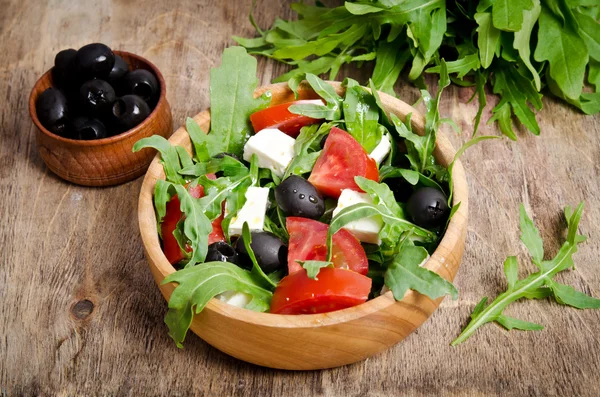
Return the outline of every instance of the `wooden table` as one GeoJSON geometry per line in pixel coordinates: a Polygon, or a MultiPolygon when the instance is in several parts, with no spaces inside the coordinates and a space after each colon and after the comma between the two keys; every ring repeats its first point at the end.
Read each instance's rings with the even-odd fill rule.
{"type": "MultiPolygon", "coordinates": [[[[546,97],[538,118],[542,131],[540,138],[521,130],[518,143],[506,140],[486,142],[468,151],[463,158],[470,186],[470,220],[465,257],[455,283],[461,293],[457,302],[446,299],[426,324],[397,346],[371,359],[341,368],[311,372],[287,372],[252,366],[221,353],[191,334],[182,351],[169,339],[163,319],[167,307],[147,268],[137,226],[136,208],[141,179],[112,188],[85,188],[66,183],[48,171],[41,160],[34,139],[34,128],[27,111],[28,95],[36,79],[52,65],[56,51],[100,40],[117,49],[138,53],[152,60],[165,74],[175,127],[208,106],[208,70],[218,64],[222,49],[232,44],[231,35],[252,36],[254,31],[247,18],[252,1],[148,1],[78,2],[54,0],[42,5],[26,1],[0,1],[0,97],[3,103],[0,119],[0,208],[3,222],[0,231],[0,396],[40,395],[55,396],[80,395],[285,395],[370,396],[393,395],[600,395],[600,311],[580,311],[547,301],[519,302],[508,309],[507,314],[546,325],[542,332],[507,332],[494,325],[486,325],[464,344],[452,349],[449,345],[466,323],[475,304],[484,294],[493,297],[506,288],[501,265],[507,255],[520,255],[523,275],[532,270],[518,236],[518,205],[523,201],[542,231],[547,253],[554,254],[565,236],[561,208],[586,200],[586,210],[579,230],[590,238],[576,255],[577,270],[564,272],[558,280],[600,297],[600,117],[586,117],[546,97]]],[[[468,102],[472,89],[452,87],[445,92],[441,108],[443,116],[453,118],[463,129],[462,136],[443,128],[457,147],[469,138],[476,107],[468,102]]],[[[288,1],[259,1],[256,14],[259,25],[268,27],[276,16],[290,17],[288,1]]],[[[285,70],[279,65],[260,58],[259,75],[264,84],[285,70]]],[[[412,104],[419,92],[403,81],[396,87],[401,99],[412,104]]],[[[340,78],[349,75],[364,82],[371,69],[343,69],[340,78]]],[[[495,126],[483,126],[481,134],[500,134],[495,126]]],[[[485,118],[497,99],[490,95],[485,118]]]]}

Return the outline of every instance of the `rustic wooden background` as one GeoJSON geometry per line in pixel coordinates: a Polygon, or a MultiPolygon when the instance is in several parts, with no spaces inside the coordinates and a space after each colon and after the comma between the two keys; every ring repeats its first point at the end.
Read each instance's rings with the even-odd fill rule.
{"type": "MultiPolygon", "coordinates": [[[[548,98],[537,118],[543,131],[540,138],[521,131],[518,144],[507,140],[486,142],[467,152],[463,159],[470,184],[470,221],[465,256],[455,284],[462,293],[457,301],[446,300],[427,323],[398,346],[366,361],[336,369],[311,372],[286,372],[257,367],[228,357],[191,334],[183,351],[175,348],[162,321],[167,307],[147,268],[137,226],[136,208],[141,179],[112,188],[85,188],[66,183],[49,172],[40,159],[34,139],[34,128],[27,111],[28,94],[37,78],[52,65],[55,52],[97,41],[148,57],[164,72],[176,128],[187,117],[208,107],[208,75],[234,34],[250,37],[254,31],[247,18],[252,1],[148,1],[122,0],[93,2],[0,0],[0,211],[0,396],[132,395],[372,396],[393,395],[600,395],[600,311],[580,311],[550,302],[518,302],[507,311],[510,315],[547,325],[543,332],[507,332],[494,325],[485,326],[464,344],[452,349],[448,344],[457,336],[481,295],[496,296],[505,286],[501,265],[506,256],[518,254],[523,264],[522,275],[531,270],[518,237],[518,205],[523,201],[543,233],[547,252],[554,255],[562,240],[565,225],[560,214],[564,205],[587,201],[580,231],[590,238],[576,256],[577,270],[560,275],[559,280],[600,297],[600,117],[586,117],[548,98]]],[[[453,118],[464,130],[462,136],[445,129],[456,147],[469,138],[476,105],[466,103],[473,91],[454,87],[443,94],[442,115],[453,118]]],[[[269,26],[276,16],[289,17],[289,1],[258,1],[256,16],[261,27],[269,26]]],[[[264,84],[283,70],[278,64],[260,58],[258,71],[264,84]]],[[[418,91],[404,82],[396,86],[401,98],[410,103],[417,99],[418,91]]],[[[364,80],[370,69],[343,69],[343,74],[364,80]]],[[[499,134],[495,126],[483,126],[481,133],[499,134]]],[[[496,99],[490,96],[486,117],[496,99]]]]}

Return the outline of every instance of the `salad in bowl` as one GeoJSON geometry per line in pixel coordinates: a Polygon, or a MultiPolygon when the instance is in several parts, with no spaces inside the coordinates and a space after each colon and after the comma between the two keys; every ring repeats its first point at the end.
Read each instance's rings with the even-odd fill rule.
{"type": "Polygon", "coordinates": [[[447,84],[443,72],[437,96],[432,97],[424,90],[425,118],[404,103],[347,79],[342,83],[328,83],[311,74],[297,76],[287,83],[256,90],[256,60],[239,47],[225,49],[221,67],[211,70],[211,110],[192,119],[168,141],[158,135],[140,140],[133,149],[156,148],[159,152],[146,177],[140,198],[140,228],[153,274],[170,305],[165,319],[171,336],[180,348],[190,327],[213,346],[242,359],[271,367],[301,369],[337,366],[362,359],[402,339],[425,320],[445,295],[458,295],[452,282],[462,255],[466,225],[466,191],[464,173],[449,143],[435,136],[441,121],[437,108],[441,92],[447,84]],[[355,331],[360,324],[376,328],[367,341],[355,331]],[[345,337],[362,339],[353,347],[339,348],[345,337]],[[289,341],[302,341],[302,353],[289,341]],[[270,338],[261,342],[259,335],[270,338]]]}

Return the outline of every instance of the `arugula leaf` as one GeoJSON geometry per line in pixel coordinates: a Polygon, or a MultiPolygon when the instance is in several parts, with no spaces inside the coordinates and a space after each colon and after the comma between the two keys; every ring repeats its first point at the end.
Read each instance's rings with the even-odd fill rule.
{"type": "Polygon", "coordinates": [[[270,95],[264,95],[258,98],[253,98],[253,93],[258,84],[256,73],[257,62],[255,58],[247,54],[245,49],[241,47],[229,47],[223,51],[221,67],[211,69],[210,76],[211,130],[210,134],[206,135],[203,143],[211,153],[232,153],[242,157],[243,147],[252,129],[249,118],[251,114],[270,104],[270,95]]]}
{"type": "Polygon", "coordinates": [[[508,305],[522,298],[533,299],[541,299],[552,295],[557,303],[571,306],[582,309],[587,308],[600,308],[600,299],[594,298],[575,290],[571,287],[559,284],[553,279],[558,273],[574,266],[572,256],[577,250],[577,245],[585,240],[584,236],[578,235],[577,231],[583,211],[583,203],[580,203],[576,210],[572,211],[569,207],[565,208],[565,215],[567,219],[568,231],[567,238],[557,254],[552,260],[542,261],[543,254],[539,233],[521,206],[521,238],[532,254],[534,262],[541,270],[521,280],[517,280],[517,259],[509,256],[504,265],[509,288],[486,307],[483,299],[476,309],[477,313],[472,314],[472,319],[459,336],[450,344],[454,346],[465,341],[481,326],[489,322],[495,321],[508,329],[536,330],[543,328],[539,325],[507,317],[501,313],[508,305]]]}
{"type": "Polygon", "coordinates": [[[180,349],[192,321],[194,314],[200,313],[211,298],[226,291],[236,291],[243,292],[252,296],[252,301],[246,306],[257,311],[268,311],[272,295],[270,291],[259,286],[249,272],[233,264],[226,262],[208,262],[198,266],[190,267],[171,274],[163,280],[162,285],[173,282],[178,284],[171,295],[168,305],[169,309],[165,317],[165,322],[169,329],[169,334],[180,349]]]}
{"type": "Polygon", "coordinates": [[[533,29],[541,11],[541,6],[539,0],[533,0],[533,5],[532,9],[523,11],[523,23],[520,30],[516,31],[514,37],[513,46],[518,52],[522,61],[529,71],[534,79],[535,87],[537,91],[541,91],[541,82],[539,74],[532,64],[530,57],[530,42],[533,29]]]}
{"type": "Polygon", "coordinates": [[[429,297],[435,299],[445,295],[451,295],[452,299],[457,299],[458,293],[454,285],[435,273],[421,266],[422,263],[427,260],[429,256],[425,248],[407,244],[402,247],[402,248],[386,272],[384,278],[385,284],[393,293],[395,300],[401,300],[410,288],[429,297]]]}
{"type": "MultiPolygon", "coordinates": [[[[154,192],[154,204],[156,213],[157,223],[160,224],[166,214],[166,205],[171,199],[173,195],[173,189],[171,189],[172,185],[164,180],[160,179],[156,181],[154,192]]],[[[158,228],[158,229],[160,233],[160,228],[158,228]]]]}
{"type": "Polygon", "coordinates": [[[530,10],[533,6],[532,0],[498,0],[493,3],[492,14],[493,12],[493,23],[496,28],[505,31],[512,31],[512,32],[520,30],[523,22],[523,10],[530,10]]]}
{"type": "Polygon", "coordinates": [[[476,13],[474,17],[479,26],[476,30],[478,34],[478,41],[479,55],[482,68],[487,69],[491,64],[497,51],[497,48],[499,44],[500,32],[492,23],[492,14],[489,12],[484,12],[482,13],[476,13]]]}
{"type": "Polygon", "coordinates": [[[560,20],[547,8],[542,8],[539,18],[538,39],[538,44],[534,53],[534,58],[539,62],[548,61],[549,65],[548,72],[566,98],[578,99],[582,91],[586,64],[588,63],[588,51],[584,41],[573,27],[573,23],[562,24],[560,20]]]}
{"type": "Polygon", "coordinates": [[[143,138],[136,142],[131,151],[136,152],[144,148],[155,148],[161,155],[161,160],[165,173],[167,181],[180,184],[185,183],[184,179],[177,173],[181,169],[181,165],[178,152],[175,147],[170,144],[165,138],[159,135],[154,135],[149,137],[143,138]]]}
{"type": "Polygon", "coordinates": [[[333,268],[333,262],[328,261],[324,261],[310,260],[304,261],[296,260],[307,272],[307,276],[312,279],[317,279],[318,274],[321,268],[329,267],[333,268]]]}
{"type": "Polygon", "coordinates": [[[186,188],[183,185],[171,184],[177,193],[180,203],[180,211],[185,214],[184,227],[185,236],[191,241],[192,254],[186,266],[192,266],[205,260],[207,252],[208,242],[208,236],[212,231],[212,227],[211,222],[205,213],[200,201],[192,197],[186,188]]]}
{"type": "Polygon", "coordinates": [[[274,281],[267,276],[259,265],[253,250],[251,246],[252,242],[252,239],[248,224],[247,222],[244,222],[242,229],[242,237],[244,246],[253,264],[251,271],[251,273],[261,286],[262,287],[271,291],[273,291],[277,285],[274,281]]]}
{"type": "Polygon", "coordinates": [[[378,43],[376,54],[376,61],[373,73],[372,80],[377,89],[388,94],[395,95],[394,90],[394,86],[402,70],[406,64],[410,56],[410,52],[406,49],[401,49],[401,40],[390,42],[382,41],[378,43]]]}
{"type": "Polygon", "coordinates": [[[365,89],[352,80],[353,85],[349,85],[350,79],[346,79],[345,84],[347,87],[343,103],[343,116],[347,131],[359,142],[368,153],[372,151],[380,141],[382,137],[382,132],[379,128],[379,109],[374,97],[365,89]]]}
{"type": "Polygon", "coordinates": [[[300,175],[300,176],[311,171],[312,170],[317,159],[321,153],[320,147],[318,145],[323,136],[327,134],[332,127],[332,123],[324,123],[320,125],[315,124],[303,127],[301,129],[300,133],[296,139],[294,146],[295,155],[284,173],[283,179],[286,179],[290,174],[300,175]]]}

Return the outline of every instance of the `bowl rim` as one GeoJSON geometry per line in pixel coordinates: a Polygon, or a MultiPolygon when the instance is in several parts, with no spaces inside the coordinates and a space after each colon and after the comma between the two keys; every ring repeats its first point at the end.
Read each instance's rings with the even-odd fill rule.
{"type": "Polygon", "coordinates": [[[125,51],[113,50],[116,55],[124,55],[146,64],[152,71],[159,81],[160,89],[159,100],[150,114],[139,124],[135,127],[113,136],[94,140],[82,140],[66,138],[53,133],[48,130],[42,125],[37,116],[36,103],[37,98],[35,94],[42,81],[48,78],[53,83],[52,71],[53,67],[46,71],[35,83],[31,91],[29,99],[29,111],[31,119],[39,130],[44,134],[50,138],[68,144],[84,147],[90,147],[108,145],[124,140],[137,134],[151,123],[151,119],[155,117],[158,112],[159,107],[165,106],[166,100],[166,86],[164,78],[159,69],[149,60],[139,55],[125,51]]]}
{"type": "MultiPolygon", "coordinates": [[[[236,321],[261,327],[286,328],[302,329],[333,325],[353,321],[384,309],[393,304],[401,305],[403,301],[414,299],[420,296],[431,299],[413,290],[408,290],[402,300],[396,302],[391,291],[353,307],[326,313],[294,315],[257,312],[231,305],[214,298],[208,302],[202,311],[215,312],[236,321]]],[[[453,169],[453,205],[461,204],[449,223],[444,236],[436,249],[431,255],[424,266],[429,269],[452,281],[460,265],[460,255],[456,262],[456,269],[454,273],[446,266],[446,257],[454,254],[453,248],[460,247],[466,233],[468,212],[468,187],[464,170],[461,161],[457,160],[453,169]],[[440,246],[449,251],[447,256],[440,253],[440,246]]],[[[166,258],[161,248],[156,225],[156,217],[152,198],[156,180],[164,177],[164,171],[160,162],[160,154],[157,153],[149,166],[143,181],[138,202],[138,219],[141,237],[150,268],[154,266],[163,278],[176,271],[166,258]],[[153,217],[149,228],[144,227],[146,222],[142,219],[149,216],[153,217]]],[[[388,105],[392,102],[403,109],[404,115],[397,114],[403,120],[407,113],[412,113],[411,123],[418,131],[424,128],[425,120],[422,114],[413,107],[399,99],[387,94],[379,92],[387,114],[393,113],[388,105]]],[[[446,136],[438,131],[434,155],[438,158],[442,155],[448,163],[454,158],[456,151],[446,136]]],[[[258,96],[267,91],[277,89],[292,93],[286,82],[267,85],[256,89],[254,95],[258,96]]],[[[180,140],[190,139],[184,125],[176,130],[169,139],[171,144],[180,140]]],[[[166,298],[172,293],[173,286],[170,292],[165,292],[173,283],[157,285],[166,298]]],[[[315,93],[304,81],[298,88],[299,92],[315,93]]],[[[193,117],[197,120],[202,117],[207,117],[210,121],[210,108],[193,117]]],[[[335,81],[326,81],[337,90],[343,90],[342,83],[335,81]]],[[[434,310],[445,297],[430,300],[435,304],[434,310]]]]}

